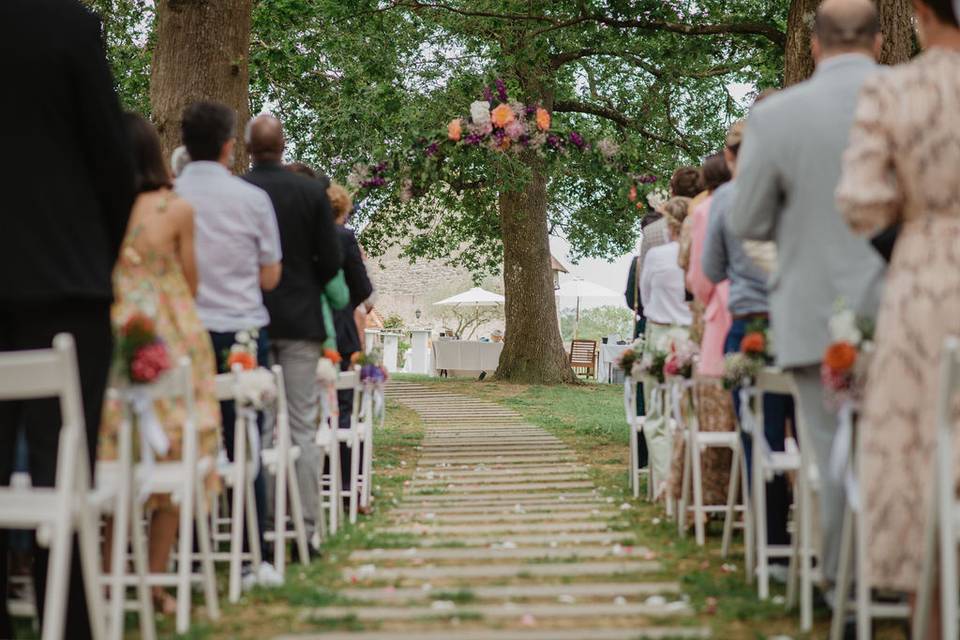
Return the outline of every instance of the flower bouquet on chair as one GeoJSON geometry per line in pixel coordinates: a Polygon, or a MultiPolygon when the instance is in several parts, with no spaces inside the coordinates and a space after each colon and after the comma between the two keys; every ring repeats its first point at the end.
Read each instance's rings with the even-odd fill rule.
{"type": "Polygon", "coordinates": [[[251,407],[258,410],[262,409],[275,399],[277,392],[276,381],[272,372],[263,366],[258,366],[257,356],[259,332],[255,330],[237,332],[235,338],[236,342],[232,345],[227,357],[227,365],[231,371],[241,371],[245,374],[239,377],[238,390],[240,401],[244,406],[251,407]]]}
{"type": "Polygon", "coordinates": [[[825,402],[830,410],[837,410],[846,403],[857,404],[862,398],[866,377],[873,351],[874,322],[870,319],[859,317],[840,300],[837,304],[835,313],[830,320],[829,327],[832,341],[826,349],[821,366],[821,378],[825,391],[825,402]]]}
{"type": "Polygon", "coordinates": [[[389,379],[389,375],[386,369],[381,362],[381,352],[377,349],[372,349],[369,353],[361,352],[356,352],[351,360],[354,364],[360,366],[360,377],[361,381],[367,383],[380,384],[384,383],[389,379]]]}
{"type": "Polygon", "coordinates": [[[774,354],[771,346],[770,333],[765,322],[757,322],[751,324],[743,338],[738,352],[728,354],[725,358],[724,386],[729,389],[740,387],[750,386],[761,370],[773,362],[774,354]]]}
{"type": "Polygon", "coordinates": [[[137,312],[130,316],[121,326],[116,337],[116,371],[126,387],[125,393],[136,422],[140,438],[140,454],[147,464],[152,463],[155,454],[162,457],[169,452],[170,442],[154,410],[154,402],[146,386],[155,382],[172,367],[167,346],[157,332],[155,322],[145,314],[137,312]]]}

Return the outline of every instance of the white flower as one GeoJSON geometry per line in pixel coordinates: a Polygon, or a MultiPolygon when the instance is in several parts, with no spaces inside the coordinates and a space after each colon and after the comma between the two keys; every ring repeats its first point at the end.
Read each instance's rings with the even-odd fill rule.
{"type": "Polygon", "coordinates": [[[236,342],[241,344],[245,344],[249,342],[251,338],[250,334],[246,331],[240,331],[235,334],[235,338],[236,342]]]}
{"type": "Polygon", "coordinates": [[[848,342],[855,346],[859,345],[863,338],[862,333],[858,327],[855,313],[852,310],[844,309],[835,314],[830,320],[829,327],[832,339],[836,342],[848,342]]]}
{"type": "Polygon", "coordinates": [[[321,384],[331,385],[336,384],[339,375],[339,371],[332,361],[326,358],[321,358],[318,363],[316,373],[317,382],[321,384]]]}
{"type": "Polygon", "coordinates": [[[596,143],[596,148],[606,160],[610,160],[616,156],[619,152],[619,145],[614,141],[608,138],[604,138],[596,143]]]}
{"type": "Polygon", "coordinates": [[[490,103],[486,101],[476,101],[470,104],[470,113],[473,123],[477,125],[484,125],[490,123],[490,103]]]}
{"type": "Polygon", "coordinates": [[[647,196],[647,201],[651,208],[655,210],[667,201],[669,198],[668,194],[663,190],[656,190],[650,192],[647,196]]]}

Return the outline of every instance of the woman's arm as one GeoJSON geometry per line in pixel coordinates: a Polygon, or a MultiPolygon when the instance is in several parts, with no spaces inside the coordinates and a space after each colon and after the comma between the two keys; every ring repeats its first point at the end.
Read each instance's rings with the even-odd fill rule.
{"type": "Polygon", "coordinates": [[[178,256],[181,264],[181,268],[191,294],[196,297],[199,284],[199,280],[195,249],[194,232],[194,210],[185,200],[179,200],[182,206],[177,236],[178,256]]]}

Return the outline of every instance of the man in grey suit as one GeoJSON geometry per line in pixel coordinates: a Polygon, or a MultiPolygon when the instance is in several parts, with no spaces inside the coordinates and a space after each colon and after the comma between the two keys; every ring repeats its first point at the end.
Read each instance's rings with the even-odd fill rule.
{"type": "Polygon", "coordinates": [[[752,110],[740,156],[737,197],[729,221],[731,231],[744,239],[776,241],[779,267],[769,283],[772,327],[778,365],[792,372],[797,382],[800,408],[807,430],[804,445],[811,448],[819,469],[823,572],[828,583],[834,583],[845,500],[842,483],[834,480],[829,471],[830,454],[836,429],[836,416],[825,408],[819,370],[823,354],[830,341],[828,322],[839,299],[860,313],[875,313],[883,262],[866,241],[853,235],[836,209],[834,193],[840,176],[841,164],[862,83],[878,69],[876,61],[882,42],[876,8],[870,0],[826,0],[817,11],[812,46],[817,69],[812,78],[770,98],[752,110]]]}

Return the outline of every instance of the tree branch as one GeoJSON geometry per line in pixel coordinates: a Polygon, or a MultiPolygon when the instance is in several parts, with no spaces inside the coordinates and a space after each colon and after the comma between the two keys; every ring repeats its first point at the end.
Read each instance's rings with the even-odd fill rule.
{"type": "Polygon", "coordinates": [[[697,36],[704,35],[729,35],[733,34],[762,36],[781,47],[786,47],[786,34],[775,25],[770,23],[752,21],[740,22],[725,22],[710,24],[686,24],[657,19],[616,19],[601,15],[593,15],[590,19],[598,23],[617,28],[656,31],[667,31],[683,35],[697,36]]]}
{"type": "Polygon", "coordinates": [[[632,119],[613,108],[588,103],[569,100],[561,100],[554,103],[553,111],[563,113],[578,113],[600,117],[611,121],[624,128],[635,131],[643,137],[659,143],[676,147],[692,155],[696,155],[693,150],[684,140],[671,140],[642,128],[632,119]]]}

